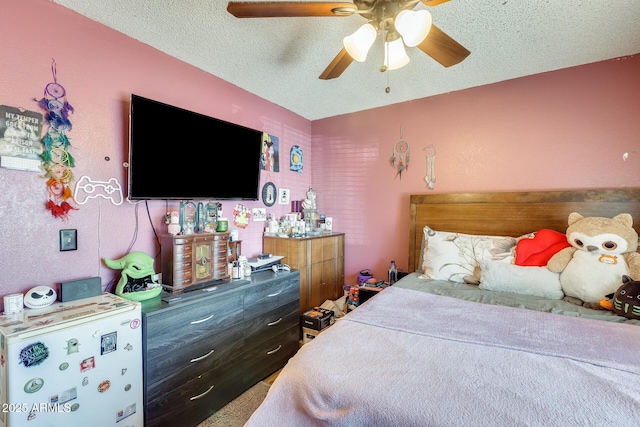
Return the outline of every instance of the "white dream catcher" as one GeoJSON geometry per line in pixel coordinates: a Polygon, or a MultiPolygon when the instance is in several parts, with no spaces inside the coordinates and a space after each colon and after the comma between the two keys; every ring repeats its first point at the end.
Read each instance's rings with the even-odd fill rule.
{"type": "Polygon", "coordinates": [[[434,189],[436,177],[435,179],[435,157],[436,151],[434,146],[431,145],[424,148],[424,150],[429,154],[426,154],[426,173],[425,180],[429,189],[434,189]]]}
{"type": "Polygon", "coordinates": [[[400,176],[401,180],[402,172],[408,169],[409,162],[410,158],[410,149],[408,141],[404,140],[402,136],[402,126],[400,129],[400,138],[395,142],[391,159],[390,158],[391,165],[397,169],[396,177],[400,176]]]}

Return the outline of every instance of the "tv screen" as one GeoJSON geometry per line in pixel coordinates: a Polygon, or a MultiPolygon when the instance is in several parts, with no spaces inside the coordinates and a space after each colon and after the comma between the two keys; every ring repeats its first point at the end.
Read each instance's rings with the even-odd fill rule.
{"type": "Polygon", "coordinates": [[[130,112],[130,122],[128,196],[131,200],[161,199],[176,200],[259,200],[260,160],[262,152],[262,132],[248,128],[132,94],[130,112]]]}

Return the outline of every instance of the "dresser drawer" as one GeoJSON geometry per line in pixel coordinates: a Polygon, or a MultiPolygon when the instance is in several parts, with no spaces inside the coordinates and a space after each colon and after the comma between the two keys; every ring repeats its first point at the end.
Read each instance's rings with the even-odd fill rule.
{"type": "Polygon", "coordinates": [[[162,391],[174,388],[193,378],[229,361],[236,359],[241,356],[243,349],[243,333],[239,326],[213,331],[203,331],[203,335],[198,340],[194,340],[187,344],[183,343],[179,335],[169,342],[159,342],[152,352],[148,352],[145,373],[150,396],[154,396],[162,391]]]}
{"type": "MultiPolygon", "coordinates": [[[[167,310],[160,314],[149,317],[147,327],[147,340],[155,343],[179,337],[182,344],[187,345],[192,341],[197,340],[201,337],[204,331],[216,328],[224,328],[243,321],[243,292],[227,292],[229,293],[213,296],[209,295],[203,296],[203,299],[178,306],[171,310],[167,310]]],[[[153,345],[148,345],[149,350],[153,350],[153,345]]]]}
{"type": "Polygon", "coordinates": [[[268,312],[245,318],[245,345],[252,347],[260,342],[268,340],[292,327],[297,328],[299,325],[299,302],[296,300],[268,312]]]}
{"type": "Polygon", "coordinates": [[[279,334],[247,350],[244,355],[245,373],[244,379],[247,383],[252,385],[265,378],[284,366],[291,357],[296,353],[299,348],[299,328],[296,326],[290,328],[279,334]]]}
{"type": "Polygon", "coordinates": [[[247,289],[245,299],[245,310],[253,315],[263,313],[284,305],[290,302],[298,300],[300,289],[298,272],[283,272],[278,274],[278,280],[273,280],[268,282],[253,286],[247,289]]]}
{"type": "Polygon", "coordinates": [[[247,388],[243,380],[243,370],[240,364],[231,362],[209,371],[201,376],[190,380],[160,396],[148,400],[145,409],[147,416],[145,426],[150,427],[183,426],[195,426],[204,419],[212,415],[232,399],[242,393],[247,388]]]}

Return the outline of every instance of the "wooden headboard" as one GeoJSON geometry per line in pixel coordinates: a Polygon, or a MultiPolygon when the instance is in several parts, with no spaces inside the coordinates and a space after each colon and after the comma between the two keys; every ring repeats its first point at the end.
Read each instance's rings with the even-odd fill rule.
{"type": "Polygon", "coordinates": [[[566,232],[568,216],[572,212],[578,212],[584,216],[612,217],[620,213],[630,213],[634,219],[634,227],[640,234],[640,189],[624,189],[606,190],[587,190],[528,192],[462,193],[452,194],[410,195],[410,228],[409,271],[418,270],[423,229],[426,224],[434,230],[480,235],[518,236],[545,228],[562,232],[566,232]]]}

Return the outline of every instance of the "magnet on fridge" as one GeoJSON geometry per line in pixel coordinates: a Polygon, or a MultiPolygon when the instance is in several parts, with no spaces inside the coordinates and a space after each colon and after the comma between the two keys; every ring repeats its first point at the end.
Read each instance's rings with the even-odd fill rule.
{"type": "Polygon", "coordinates": [[[38,365],[44,361],[49,355],[49,351],[45,344],[41,342],[37,342],[27,346],[20,351],[20,361],[25,367],[29,367],[38,365]]]}
{"type": "Polygon", "coordinates": [[[77,338],[72,338],[68,340],[67,341],[67,347],[64,348],[67,350],[67,355],[79,352],[79,346],[80,344],[77,338]]]}
{"type": "Polygon", "coordinates": [[[29,394],[34,393],[40,390],[44,384],[44,380],[41,378],[37,377],[29,380],[24,386],[24,391],[29,394]]]}
{"type": "Polygon", "coordinates": [[[110,388],[110,384],[111,385],[109,380],[104,380],[99,384],[98,389],[99,392],[102,393],[106,391],[110,388]]]}
{"type": "Polygon", "coordinates": [[[116,350],[117,338],[117,332],[112,332],[101,336],[101,355],[107,354],[116,350]]]}
{"type": "Polygon", "coordinates": [[[69,367],[69,363],[65,362],[64,362],[59,365],[59,370],[63,371],[67,369],[69,367]]]}
{"type": "Polygon", "coordinates": [[[89,370],[95,368],[95,360],[94,356],[86,359],[84,359],[80,364],[81,373],[89,370]]]}

